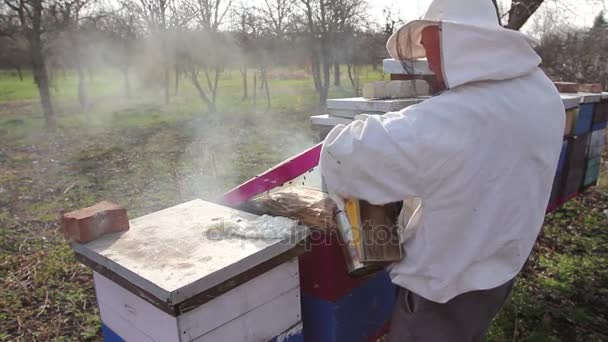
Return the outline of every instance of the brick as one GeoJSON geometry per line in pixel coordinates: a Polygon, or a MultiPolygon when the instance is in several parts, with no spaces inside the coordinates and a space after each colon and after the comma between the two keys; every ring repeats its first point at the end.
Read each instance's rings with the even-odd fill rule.
{"type": "Polygon", "coordinates": [[[107,201],[103,201],[92,206],[64,214],[61,221],[62,229],[65,238],[70,241],[81,243],[86,243],[94,240],[106,234],[125,231],[129,230],[129,223],[127,211],[124,207],[107,201]]]}
{"type": "Polygon", "coordinates": [[[591,84],[579,84],[578,87],[578,91],[580,92],[593,93],[601,93],[602,91],[602,85],[600,84],[593,83],[591,84]]]}
{"type": "Polygon", "coordinates": [[[578,88],[579,84],[578,83],[570,82],[554,82],[554,84],[560,93],[577,93],[579,92],[578,88]]]}

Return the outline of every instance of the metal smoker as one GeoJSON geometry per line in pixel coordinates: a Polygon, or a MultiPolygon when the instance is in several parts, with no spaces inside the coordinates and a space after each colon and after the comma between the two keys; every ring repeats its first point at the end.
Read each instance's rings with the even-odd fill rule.
{"type": "Polygon", "coordinates": [[[335,215],[338,230],[342,243],[342,247],[349,274],[356,277],[364,276],[378,271],[390,264],[401,260],[403,256],[399,238],[398,219],[402,204],[397,203],[381,206],[377,206],[361,200],[347,199],[343,210],[338,210],[335,215]]]}

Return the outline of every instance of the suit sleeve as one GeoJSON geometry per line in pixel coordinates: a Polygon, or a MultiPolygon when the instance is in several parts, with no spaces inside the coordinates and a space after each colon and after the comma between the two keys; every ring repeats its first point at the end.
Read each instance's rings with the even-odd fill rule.
{"type": "Polygon", "coordinates": [[[322,174],[329,193],[344,198],[354,198],[364,200],[376,205],[381,205],[403,200],[408,197],[420,195],[421,189],[419,152],[417,146],[418,142],[415,111],[404,110],[403,112],[369,116],[364,120],[357,120],[347,126],[341,125],[334,128],[328,136],[323,146],[320,163],[322,174]]]}

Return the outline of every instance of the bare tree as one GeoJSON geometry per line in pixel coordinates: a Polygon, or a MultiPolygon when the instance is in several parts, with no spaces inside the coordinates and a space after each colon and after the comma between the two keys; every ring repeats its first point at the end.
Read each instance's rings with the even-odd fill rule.
{"type": "Polygon", "coordinates": [[[182,3],[177,3],[177,0],[125,0],[123,6],[132,13],[137,14],[141,20],[145,23],[148,33],[156,36],[160,41],[161,63],[165,103],[170,102],[170,63],[168,35],[170,30],[175,27],[180,27],[186,25],[192,17],[189,15],[185,15],[184,7],[182,3]]]}
{"type": "Polygon", "coordinates": [[[32,71],[39,94],[42,108],[46,121],[48,127],[53,129],[56,125],[56,120],[50,90],[46,56],[44,50],[44,35],[46,31],[44,19],[49,4],[49,0],[3,0],[9,10],[6,14],[8,20],[16,22],[16,33],[26,38],[28,45],[28,50],[31,63],[32,71]]]}
{"type": "Polygon", "coordinates": [[[112,65],[117,67],[121,72],[123,80],[124,97],[131,98],[131,85],[130,72],[135,54],[135,50],[138,43],[138,32],[137,21],[134,15],[123,9],[112,12],[97,22],[97,28],[102,34],[106,41],[106,48],[103,49],[105,58],[112,65]]]}
{"type": "Polygon", "coordinates": [[[335,69],[335,59],[333,46],[338,42],[341,33],[354,30],[360,23],[365,22],[364,15],[367,3],[363,0],[300,0],[302,7],[302,20],[308,34],[309,47],[311,62],[311,66],[315,88],[319,96],[319,102],[321,106],[325,105],[329,93],[331,71],[332,65],[335,69]]]}
{"type": "Polygon", "coordinates": [[[54,19],[54,25],[55,29],[65,36],[68,43],[67,50],[72,65],[76,71],[78,82],[78,98],[80,106],[83,111],[87,112],[89,108],[89,98],[85,74],[85,67],[86,59],[84,55],[87,40],[86,35],[85,21],[90,20],[95,20],[97,15],[89,12],[97,0],[63,0],[52,3],[49,7],[50,14],[54,19]]]}
{"type": "Polygon", "coordinates": [[[283,39],[286,35],[293,25],[293,18],[296,2],[296,0],[264,0],[263,5],[258,9],[261,13],[261,17],[265,24],[266,30],[277,39],[283,39]]]}
{"type": "Polygon", "coordinates": [[[226,15],[233,5],[233,0],[195,0],[188,4],[188,10],[193,16],[194,21],[197,26],[196,38],[199,43],[197,47],[190,46],[186,46],[187,54],[186,65],[191,81],[197,90],[199,96],[207,106],[210,112],[215,112],[217,108],[216,106],[219,81],[222,71],[222,64],[229,54],[222,50],[229,47],[226,37],[220,34],[220,27],[224,22],[226,15]],[[202,85],[200,79],[201,73],[205,81],[202,85]]]}
{"type": "Polygon", "coordinates": [[[252,55],[252,51],[255,47],[254,37],[257,29],[255,13],[253,8],[241,4],[233,10],[232,17],[235,35],[237,43],[239,46],[241,58],[239,71],[240,71],[242,78],[243,92],[242,101],[249,99],[248,75],[249,65],[251,63],[252,55]]]}
{"type": "Polygon", "coordinates": [[[17,21],[14,17],[7,15],[6,11],[4,10],[5,4],[0,2],[0,68],[10,68],[16,71],[21,81],[23,81],[23,77],[22,68],[27,65],[28,55],[27,43],[23,37],[18,34],[19,29],[19,25],[17,21]]]}

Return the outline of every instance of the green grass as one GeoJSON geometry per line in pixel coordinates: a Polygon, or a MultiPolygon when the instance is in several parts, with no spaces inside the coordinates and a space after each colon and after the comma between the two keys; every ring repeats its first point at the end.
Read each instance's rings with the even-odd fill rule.
{"type": "MultiPolygon", "coordinates": [[[[36,89],[28,73],[24,81],[9,73],[0,73],[0,340],[45,341],[100,340],[100,324],[89,270],[74,261],[72,252],[59,233],[57,221],[60,212],[87,206],[104,199],[127,205],[132,218],[195,198],[215,199],[225,190],[313,144],[315,140],[307,116],[318,113],[312,81],[302,76],[301,70],[278,70],[280,76],[270,80],[272,107],[267,110],[262,95],[254,107],[252,100],[242,101],[241,79],[238,70],[225,74],[221,81],[217,113],[209,114],[188,80],[181,80],[179,92],[165,105],[162,89],[133,75],[133,96],[129,100],[123,96],[120,75],[110,70],[97,71],[90,80],[92,108],[84,114],[76,104],[76,79],[70,74],[53,74],[55,100],[59,126],[55,132],[46,131],[37,100],[36,89]]],[[[498,317],[490,332],[490,341],[600,341],[608,339],[608,274],[608,219],[602,210],[608,208],[608,181],[548,217],[542,235],[528,266],[518,281],[512,299],[498,317]]],[[[353,96],[346,77],[341,88],[332,88],[331,97],[353,96]]],[[[365,70],[362,83],[383,78],[370,68],[365,70]]]]}

